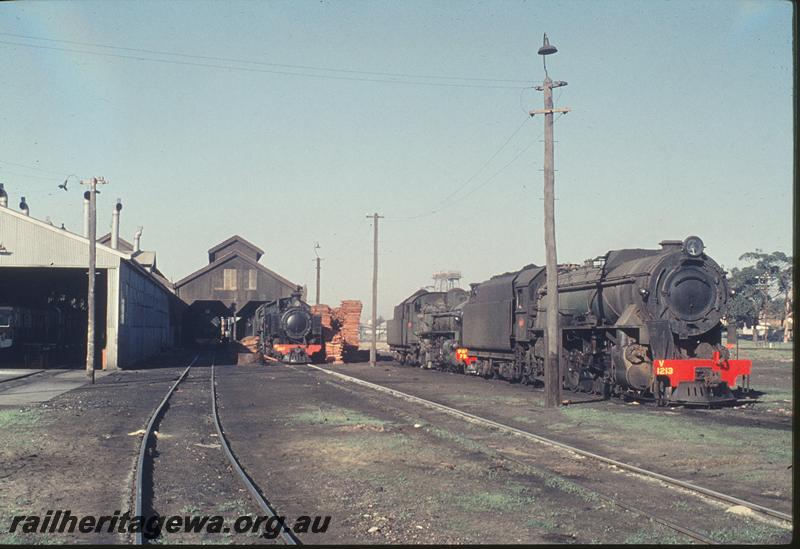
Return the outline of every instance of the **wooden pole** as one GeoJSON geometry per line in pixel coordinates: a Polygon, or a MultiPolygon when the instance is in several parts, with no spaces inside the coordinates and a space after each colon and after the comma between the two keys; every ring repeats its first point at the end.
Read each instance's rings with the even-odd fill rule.
{"type": "MultiPolygon", "coordinates": [[[[561,385],[559,371],[559,365],[560,333],[558,323],[558,285],[554,209],[554,161],[553,138],[553,112],[545,112],[544,199],[544,222],[546,255],[547,301],[546,305],[547,353],[545,368],[546,407],[557,407],[561,402],[560,393],[561,385]]],[[[553,108],[551,80],[548,76],[543,85],[545,110],[549,110],[553,108]]]]}
{"type": "Polygon", "coordinates": [[[317,257],[316,262],[316,305],[320,305],[320,274],[321,266],[320,264],[321,258],[317,257]]]}
{"type": "Polygon", "coordinates": [[[370,354],[370,365],[375,367],[377,359],[377,302],[378,270],[378,220],[383,217],[375,213],[366,217],[373,219],[374,238],[373,247],[373,277],[372,300],[372,332],[370,354]]]}
{"type": "MultiPolygon", "coordinates": [[[[546,61],[544,65],[545,77],[542,85],[535,88],[544,93],[544,109],[530,112],[531,116],[538,114],[545,114],[544,171],[544,223],[546,258],[546,283],[547,291],[545,304],[546,308],[545,353],[544,375],[545,381],[545,407],[551,408],[561,405],[562,376],[560,369],[561,331],[559,325],[558,275],[555,230],[554,199],[554,159],[553,116],[554,112],[566,113],[570,109],[564,108],[553,109],[552,89],[567,85],[562,81],[554,81],[547,75],[546,61]]],[[[545,34],[543,47],[539,50],[539,54],[545,56],[557,52],[555,48],[551,47],[545,34]]]]}
{"type": "Polygon", "coordinates": [[[94,177],[80,183],[89,185],[89,209],[88,232],[87,236],[89,247],[88,284],[87,295],[87,342],[86,365],[86,374],[93,385],[95,381],[95,312],[96,307],[95,290],[96,252],[96,200],[97,184],[106,184],[103,178],[94,177]]]}

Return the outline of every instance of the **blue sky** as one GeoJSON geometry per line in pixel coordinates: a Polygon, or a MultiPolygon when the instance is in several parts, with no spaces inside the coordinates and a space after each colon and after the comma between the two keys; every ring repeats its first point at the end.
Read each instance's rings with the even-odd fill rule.
{"type": "Polygon", "coordinates": [[[544,78],[538,50],[545,31],[559,50],[547,63],[551,77],[570,83],[555,91],[556,104],[573,110],[555,121],[558,261],[576,262],[622,247],[653,247],[661,240],[700,234],[712,256],[729,268],[750,249],[792,251],[793,147],[791,3],[780,1],[581,1],[525,2],[481,1],[380,1],[218,2],[33,2],[0,4],[0,64],[4,77],[0,117],[0,176],[15,206],[26,195],[34,216],[81,230],[81,195],[73,178],[67,194],[56,188],[66,175],[103,175],[111,182],[99,197],[98,232],[108,231],[114,199],[123,198],[122,233],[130,241],[137,225],[144,225],[143,247],[157,250],[160,268],[175,281],[207,263],[206,249],[237,232],[267,251],[261,262],[294,281],[314,288],[313,245],[319,240],[323,262],[323,302],[371,298],[372,228],[366,214],[381,213],[379,312],[388,317],[394,304],[430,280],[432,271],[461,269],[465,284],[533,262],[543,264],[542,119],[525,113],[541,106],[541,93],[530,88],[544,78]]]}

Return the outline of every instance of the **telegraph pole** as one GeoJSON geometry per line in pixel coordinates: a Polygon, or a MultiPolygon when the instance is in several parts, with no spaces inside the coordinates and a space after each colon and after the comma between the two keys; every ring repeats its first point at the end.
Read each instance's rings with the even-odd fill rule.
{"type": "Polygon", "coordinates": [[[372,334],[370,354],[370,365],[375,367],[377,358],[377,309],[378,251],[378,220],[383,217],[376,212],[372,215],[365,216],[373,219],[374,237],[374,241],[373,280],[372,307],[372,334]]]}
{"type": "Polygon", "coordinates": [[[107,184],[103,177],[94,177],[87,180],[82,180],[81,184],[89,186],[89,216],[88,229],[89,257],[87,304],[88,311],[87,326],[87,340],[86,373],[93,385],[95,381],[95,283],[96,259],[96,202],[97,184],[107,184]]]}
{"type": "Polygon", "coordinates": [[[317,250],[321,248],[318,242],[315,245],[314,251],[316,256],[316,305],[320,305],[320,280],[321,264],[320,266],[321,259],[317,253],[317,250]]]}
{"type": "Polygon", "coordinates": [[[534,88],[544,92],[544,109],[531,111],[529,115],[541,114],[545,115],[544,202],[544,217],[547,289],[546,312],[545,400],[545,407],[551,408],[559,406],[561,402],[561,377],[559,359],[561,344],[561,336],[558,317],[558,281],[554,210],[554,159],[553,136],[553,113],[558,112],[569,112],[567,108],[553,109],[552,89],[567,85],[564,81],[552,81],[547,74],[545,56],[556,53],[557,49],[549,43],[547,35],[545,32],[542,46],[537,53],[543,56],[545,78],[542,85],[534,88]]]}

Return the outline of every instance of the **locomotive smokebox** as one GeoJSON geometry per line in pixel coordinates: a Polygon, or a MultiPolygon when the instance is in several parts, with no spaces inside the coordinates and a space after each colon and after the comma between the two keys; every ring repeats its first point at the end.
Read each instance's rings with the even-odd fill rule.
{"type": "Polygon", "coordinates": [[[714,280],[707,269],[697,266],[685,265],[679,270],[674,271],[665,282],[663,291],[666,295],[669,306],[678,318],[687,321],[693,321],[705,317],[714,305],[718,290],[714,280]]]}
{"type": "Polygon", "coordinates": [[[309,314],[305,311],[301,309],[290,309],[283,315],[282,322],[283,328],[286,332],[287,336],[294,339],[300,339],[307,335],[311,328],[311,319],[309,314]]]}

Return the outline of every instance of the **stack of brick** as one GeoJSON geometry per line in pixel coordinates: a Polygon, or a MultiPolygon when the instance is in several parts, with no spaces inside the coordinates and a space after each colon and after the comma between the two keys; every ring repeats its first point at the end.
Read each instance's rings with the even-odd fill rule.
{"type": "Polygon", "coordinates": [[[323,304],[311,306],[312,314],[321,316],[321,323],[323,328],[332,329],[332,310],[330,306],[323,304]]]}
{"type": "Polygon", "coordinates": [[[236,344],[237,358],[237,364],[250,364],[260,362],[261,357],[260,350],[259,340],[258,336],[249,336],[242,339],[236,344]]]}
{"type": "Polygon", "coordinates": [[[337,308],[332,308],[327,305],[318,305],[312,306],[313,313],[320,315],[323,329],[323,338],[325,342],[326,362],[333,363],[342,363],[354,355],[358,351],[360,317],[362,306],[361,302],[356,300],[346,300],[341,302],[341,306],[337,308]]]}
{"type": "Polygon", "coordinates": [[[240,340],[239,342],[248,352],[255,353],[259,352],[259,336],[249,336],[240,340]]]}
{"type": "Polygon", "coordinates": [[[359,343],[359,327],[362,308],[361,302],[356,300],[346,300],[341,302],[341,306],[336,310],[336,314],[340,321],[342,338],[348,344],[358,347],[359,343]]]}
{"type": "Polygon", "coordinates": [[[334,314],[338,318],[340,323],[341,345],[341,355],[342,361],[348,361],[356,355],[359,345],[359,329],[362,306],[361,302],[357,300],[346,300],[341,302],[341,306],[335,310],[334,314]]]}

